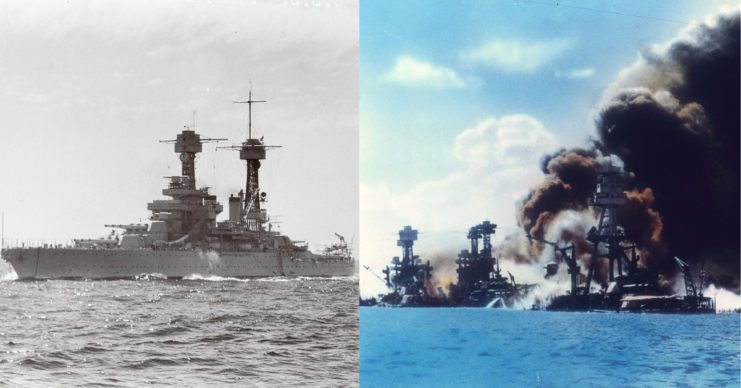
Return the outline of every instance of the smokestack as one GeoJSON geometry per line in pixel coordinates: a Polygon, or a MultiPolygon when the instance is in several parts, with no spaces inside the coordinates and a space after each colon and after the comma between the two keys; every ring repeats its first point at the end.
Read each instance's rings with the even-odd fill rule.
{"type": "Polygon", "coordinates": [[[234,197],[232,194],[229,199],[229,221],[238,222],[240,218],[241,202],[241,197],[234,197]]]}

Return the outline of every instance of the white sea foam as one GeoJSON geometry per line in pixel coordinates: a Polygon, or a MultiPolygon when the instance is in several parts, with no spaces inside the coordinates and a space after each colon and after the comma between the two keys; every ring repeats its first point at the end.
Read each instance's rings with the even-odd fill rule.
{"type": "Polygon", "coordinates": [[[243,282],[247,282],[251,279],[243,279],[232,277],[225,277],[217,276],[213,275],[205,276],[198,274],[192,274],[183,277],[183,280],[193,280],[216,281],[214,282],[223,281],[232,281],[243,282]]]}
{"type": "Polygon", "coordinates": [[[270,277],[254,279],[257,281],[262,282],[287,282],[299,280],[305,280],[304,277],[298,277],[292,278],[286,277],[279,276],[275,277],[270,277]]]}
{"type": "Polygon", "coordinates": [[[504,307],[504,303],[502,299],[503,298],[496,298],[487,304],[486,308],[499,308],[504,307]]]}
{"type": "Polygon", "coordinates": [[[143,273],[139,275],[134,276],[136,280],[166,280],[167,276],[161,273],[143,273]]]}
{"type": "Polygon", "coordinates": [[[316,279],[325,279],[341,281],[356,282],[356,284],[359,280],[359,275],[357,274],[353,274],[355,275],[343,276],[334,276],[327,278],[313,278],[316,279]]]}
{"type": "Polygon", "coordinates": [[[7,272],[3,271],[1,277],[0,276],[0,281],[13,281],[18,279],[18,276],[16,272],[11,268],[10,267],[9,272],[7,272]]]}

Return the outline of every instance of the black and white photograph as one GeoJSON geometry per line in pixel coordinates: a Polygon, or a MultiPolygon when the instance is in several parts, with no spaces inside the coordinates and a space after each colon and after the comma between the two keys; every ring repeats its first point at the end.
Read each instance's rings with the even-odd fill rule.
{"type": "Polygon", "coordinates": [[[0,264],[0,385],[13,387],[80,386],[138,387],[143,386],[349,387],[358,385],[359,344],[357,252],[359,237],[358,182],[358,102],[359,2],[342,0],[73,2],[1,2],[0,7],[0,116],[0,210],[2,214],[2,260],[0,264]]]}

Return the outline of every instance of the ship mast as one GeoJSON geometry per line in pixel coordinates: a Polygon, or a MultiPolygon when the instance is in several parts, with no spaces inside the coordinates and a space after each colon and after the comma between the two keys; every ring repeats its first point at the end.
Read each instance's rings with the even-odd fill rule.
{"type": "Polygon", "coordinates": [[[246,101],[238,101],[233,103],[244,103],[248,104],[248,117],[249,115],[248,122],[248,140],[251,139],[251,107],[253,103],[264,103],[267,101],[263,100],[251,100],[251,91],[250,89],[248,100],[246,101]]]}
{"type": "Polygon", "coordinates": [[[258,225],[268,220],[267,217],[260,207],[260,203],[265,201],[266,194],[260,193],[259,180],[259,169],[261,165],[260,161],[266,159],[266,151],[269,149],[278,148],[281,146],[268,146],[263,143],[262,139],[253,139],[251,136],[251,108],[253,103],[264,103],[267,101],[261,100],[252,100],[252,94],[250,89],[248,100],[233,102],[241,104],[248,104],[248,112],[249,116],[248,127],[248,139],[239,146],[222,147],[240,151],[240,159],[246,161],[247,168],[247,172],[244,201],[243,206],[243,213],[246,217],[251,229],[259,229],[258,225]]]}
{"type": "Polygon", "coordinates": [[[162,143],[174,143],[174,147],[175,153],[179,154],[182,166],[182,176],[184,179],[183,188],[196,189],[195,174],[195,160],[198,153],[202,152],[202,143],[215,141],[215,142],[229,140],[224,138],[218,139],[205,137],[195,133],[195,118],[196,112],[194,109],[193,113],[192,130],[185,125],[185,130],[178,134],[175,140],[171,140],[159,141],[162,143]]]}
{"type": "Polygon", "coordinates": [[[251,89],[247,101],[237,101],[233,103],[248,104],[248,139],[243,145],[240,154],[240,159],[245,160],[247,165],[247,175],[245,195],[244,210],[249,213],[252,209],[260,211],[260,201],[255,199],[259,191],[259,176],[260,160],[265,159],[265,148],[260,141],[253,141],[251,134],[251,108],[253,103],[264,103],[267,101],[261,100],[251,100],[251,89]]]}
{"type": "Polygon", "coordinates": [[[587,296],[590,292],[590,287],[593,275],[597,266],[597,261],[603,257],[609,260],[608,281],[612,283],[615,279],[615,271],[614,264],[617,263],[618,276],[624,276],[623,261],[627,267],[627,275],[636,275],[639,257],[635,253],[635,244],[627,238],[622,227],[618,224],[618,210],[626,204],[626,198],[623,188],[624,182],[622,166],[613,166],[611,160],[609,165],[599,167],[597,173],[598,184],[591,205],[601,209],[598,227],[594,227],[587,233],[587,240],[593,243],[593,252],[589,264],[584,293],[587,296]],[[606,247],[606,252],[600,250],[600,244],[606,247]],[[625,251],[631,251],[630,257],[625,251]]]}

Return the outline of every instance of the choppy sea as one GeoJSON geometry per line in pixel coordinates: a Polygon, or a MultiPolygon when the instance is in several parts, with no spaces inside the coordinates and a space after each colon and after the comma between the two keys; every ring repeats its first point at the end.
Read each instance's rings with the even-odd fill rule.
{"type": "Polygon", "coordinates": [[[241,387],[349,387],[358,385],[358,278],[354,276],[345,278],[275,278],[243,280],[218,278],[181,280],[57,281],[0,281],[0,386],[41,387],[53,386],[96,387],[139,387],[144,385],[190,387],[237,385],[241,387]]]}
{"type": "Polygon", "coordinates": [[[660,387],[741,387],[741,318],[740,314],[689,315],[582,313],[455,308],[389,308],[361,307],[360,312],[361,325],[360,344],[360,387],[660,387]]]}

